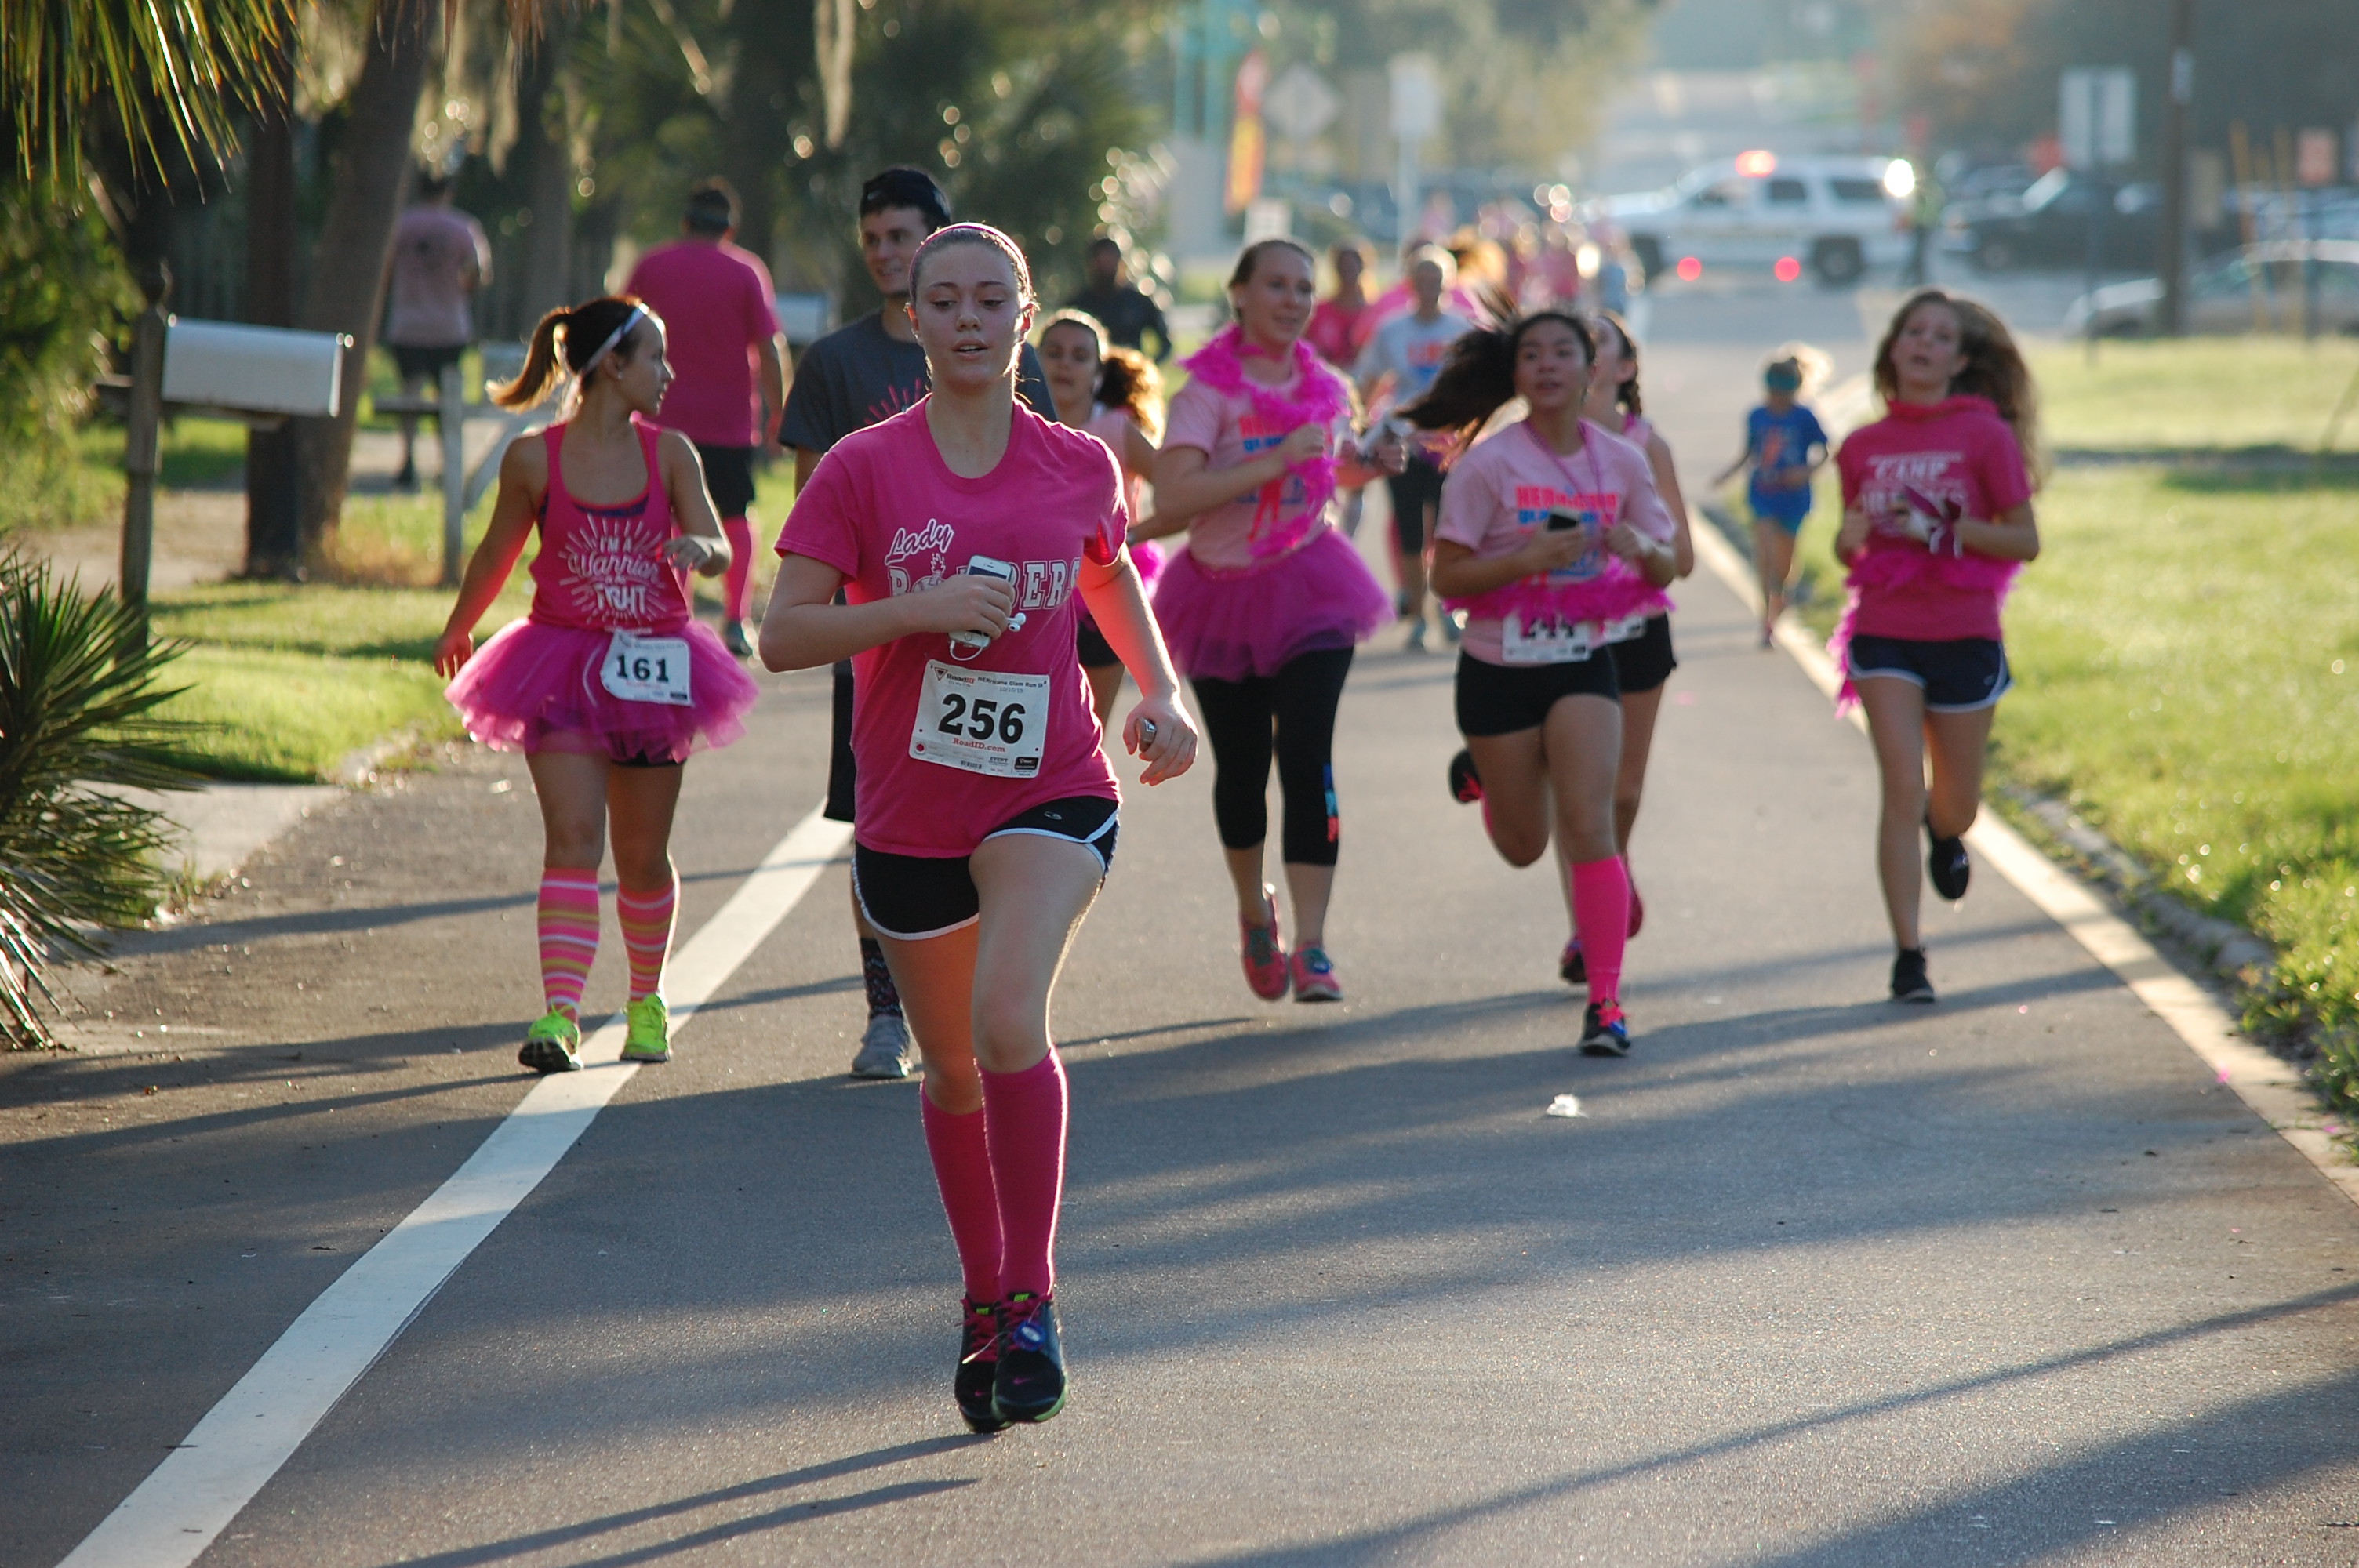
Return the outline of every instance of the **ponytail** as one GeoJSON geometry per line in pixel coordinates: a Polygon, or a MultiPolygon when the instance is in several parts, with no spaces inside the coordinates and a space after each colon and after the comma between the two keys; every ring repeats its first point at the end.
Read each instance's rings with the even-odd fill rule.
{"type": "MultiPolygon", "coordinates": [[[[573,308],[554,309],[543,316],[532,333],[524,367],[514,380],[492,389],[492,401],[504,408],[521,409],[538,406],[564,374],[580,375],[611,336],[637,312],[653,319],[635,297],[598,297],[573,308]]],[[[615,358],[629,358],[636,334],[636,323],[630,335],[609,351],[615,358]]]]}
{"type": "Polygon", "coordinates": [[[1418,428],[1450,432],[1457,438],[1457,449],[1463,450],[1496,412],[1516,396],[1515,372],[1521,338],[1534,324],[1552,320],[1569,328],[1582,345],[1585,357],[1594,362],[1594,337],[1587,324],[1565,312],[1546,309],[1495,328],[1475,328],[1454,340],[1432,384],[1424,395],[1397,412],[1418,428]]]}
{"type": "Polygon", "coordinates": [[[1162,383],[1158,368],[1146,355],[1129,348],[1113,345],[1104,351],[1096,396],[1101,405],[1124,409],[1151,441],[1160,442],[1162,428],[1162,383]]]}

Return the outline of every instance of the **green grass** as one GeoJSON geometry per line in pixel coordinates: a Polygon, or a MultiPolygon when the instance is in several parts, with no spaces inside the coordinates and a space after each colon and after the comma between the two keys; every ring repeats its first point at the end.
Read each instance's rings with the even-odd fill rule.
{"type": "MultiPolygon", "coordinates": [[[[2051,448],[2131,450],[2283,446],[2303,450],[2318,450],[2332,409],[2359,375],[2359,342],[2348,338],[2323,339],[2311,345],[2286,336],[2244,339],[2193,339],[2172,341],[2105,341],[2093,368],[2081,346],[2049,347],[2035,352],[2032,363],[2041,399],[2043,436],[2051,448]]],[[[2359,411],[2343,424],[2337,449],[2359,450],[2359,411]]]]}
{"type": "Polygon", "coordinates": [[[330,777],[345,758],[390,735],[408,731],[422,740],[456,738],[459,728],[430,665],[416,660],[336,658],[240,646],[199,644],[168,667],[167,677],[190,687],[162,707],[161,716],[197,723],[209,771],[223,778],[300,783],[330,777]]]}

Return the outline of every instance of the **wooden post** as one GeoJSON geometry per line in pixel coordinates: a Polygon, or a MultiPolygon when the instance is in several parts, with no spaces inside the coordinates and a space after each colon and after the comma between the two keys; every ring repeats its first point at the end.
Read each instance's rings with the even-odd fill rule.
{"type": "Polygon", "coordinates": [[[442,587],[454,587],[459,583],[463,563],[466,479],[464,462],[464,397],[461,364],[454,362],[444,365],[440,372],[438,427],[441,444],[443,514],[442,587]]]}
{"type": "Polygon", "coordinates": [[[2184,278],[2188,240],[2188,174],[2187,127],[2194,81],[2194,62],[2191,49],[2194,0],[2174,0],[2172,13],[2172,43],[2164,122],[2163,168],[2164,184],[2158,269],[2163,290],[2158,326],[2162,336],[2178,337],[2186,331],[2184,278]]]}
{"type": "Polygon", "coordinates": [[[159,260],[140,279],[149,305],[136,322],[126,433],[125,470],[127,481],[117,590],[122,601],[138,611],[144,629],[153,546],[155,483],[158,470],[168,318],[165,308],[171,284],[169,267],[159,260]]]}

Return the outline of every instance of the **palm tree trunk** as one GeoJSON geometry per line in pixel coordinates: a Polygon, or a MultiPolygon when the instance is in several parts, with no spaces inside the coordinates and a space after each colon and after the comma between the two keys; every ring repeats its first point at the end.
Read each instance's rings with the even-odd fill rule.
{"type": "MultiPolygon", "coordinates": [[[[299,246],[293,113],[294,61],[291,38],[272,64],[273,97],[255,109],[248,142],[245,316],[254,325],[293,326],[299,246]]],[[[248,517],[245,577],[290,577],[300,568],[302,556],[297,433],[291,422],[272,430],[249,432],[245,469],[248,517]]]]}
{"type": "Polygon", "coordinates": [[[571,305],[572,209],[574,175],[560,77],[575,22],[571,9],[550,9],[541,33],[521,63],[516,93],[520,136],[516,151],[527,160],[524,185],[529,221],[520,247],[519,270],[511,296],[518,305],[518,335],[523,337],[547,310],[571,305]]]}
{"type": "Polygon", "coordinates": [[[380,0],[363,69],[351,95],[333,171],[331,200],[315,250],[300,321],[309,330],[349,333],[354,345],[346,360],[340,412],[333,419],[304,419],[298,432],[304,546],[316,550],[337,523],[346,489],[357,413],[386,287],[395,227],[410,180],[412,133],[433,39],[438,10],[425,0],[380,0]]]}

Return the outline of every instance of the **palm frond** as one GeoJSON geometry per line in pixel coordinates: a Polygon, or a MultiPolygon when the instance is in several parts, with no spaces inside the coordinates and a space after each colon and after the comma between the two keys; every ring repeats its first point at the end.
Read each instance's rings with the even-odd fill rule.
{"type": "Polygon", "coordinates": [[[140,616],[112,596],[83,594],[74,581],[60,581],[48,564],[0,556],[0,1036],[16,1044],[52,1044],[43,1010],[51,1000],[43,972],[61,957],[102,953],[105,929],[136,925],[152,912],[163,881],[161,860],[170,832],[161,815],[119,791],[183,789],[198,784],[187,749],[190,727],[157,716],[156,708],[177,692],[162,684],[162,672],[181,648],[148,643],[140,616]]]}

